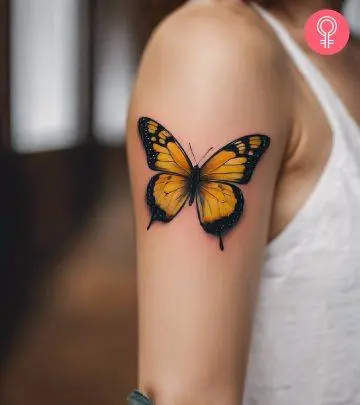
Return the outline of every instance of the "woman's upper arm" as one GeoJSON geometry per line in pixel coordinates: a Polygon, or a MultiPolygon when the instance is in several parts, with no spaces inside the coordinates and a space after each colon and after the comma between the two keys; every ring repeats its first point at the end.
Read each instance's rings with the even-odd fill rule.
{"type": "Polygon", "coordinates": [[[284,80],[280,83],[279,67],[280,63],[265,42],[260,49],[261,35],[250,27],[237,25],[236,17],[220,16],[205,7],[202,12],[201,7],[193,12],[182,12],[163,23],[153,36],[143,57],[135,87],[129,115],[128,147],[137,230],[139,305],[139,387],[155,399],[157,405],[211,403],[227,405],[239,403],[242,395],[251,328],[251,320],[258,287],[259,271],[266,242],[274,188],[286,143],[286,135],[289,129],[289,115],[285,101],[284,80]],[[146,191],[149,180],[159,172],[149,169],[142,140],[138,132],[137,122],[142,115],[154,119],[174,135],[190,159],[195,162],[188,147],[190,142],[197,161],[212,146],[210,155],[233,140],[249,134],[263,134],[270,138],[270,146],[256,163],[251,180],[246,184],[236,184],[243,194],[244,208],[239,222],[223,237],[225,249],[220,251],[218,237],[205,232],[199,222],[196,205],[185,204],[177,216],[168,223],[156,221],[146,230],[152,216],[146,201],[146,191]]]}

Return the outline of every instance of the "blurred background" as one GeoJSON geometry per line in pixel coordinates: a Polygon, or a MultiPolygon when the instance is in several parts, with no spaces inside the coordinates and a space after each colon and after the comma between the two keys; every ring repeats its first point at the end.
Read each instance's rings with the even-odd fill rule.
{"type": "MultiPolygon", "coordinates": [[[[127,394],[136,387],[137,347],[136,315],[135,250],[130,193],[125,152],[123,143],[127,108],[132,84],[142,50],[153,28],[163,17],[181,4],[182,0],[0,0],[0,290],[0,404],[5,405],[112,405],[124,403],[127,394]]],[[[356,31],[360,32],[360,0],[354,0],[347,3],[347,14],[356,31]]]]}

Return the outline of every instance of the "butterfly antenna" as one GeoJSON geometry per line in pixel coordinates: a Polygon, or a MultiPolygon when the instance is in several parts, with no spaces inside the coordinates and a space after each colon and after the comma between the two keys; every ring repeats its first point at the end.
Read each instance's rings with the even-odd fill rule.
{"type": "Polygon", "coordinates": [[[190,142],[189,143],[190,150],[191,152],[193,157],[196,164],[198,165],[197,160],[196,162],[196,158],[192,149],[190,142]]]}
{"type": "Polygon", "coordinates": [[[200,160],[198,164],[200,164],[200,163],[207,155],[213,148],[213,147],[209,148],[208,150],[203,156],[200,160]]]}

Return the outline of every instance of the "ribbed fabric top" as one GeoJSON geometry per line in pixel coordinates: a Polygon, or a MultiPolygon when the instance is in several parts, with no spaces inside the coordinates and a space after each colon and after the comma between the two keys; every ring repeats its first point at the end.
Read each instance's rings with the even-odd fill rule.
{"type": "Polygon", "coordinates": [[[360,127],[338,96],[316,67],[277,19],[260,7],[253,6],[273,29],[283,46],[314,93],[325,113],[332,131],[333,143],[329,159],[323,172],[309,198],[285,230],[268,245],[261,278],[259,299],[254,321],[253,333],[243,405],[360,405],[360,127]]]}

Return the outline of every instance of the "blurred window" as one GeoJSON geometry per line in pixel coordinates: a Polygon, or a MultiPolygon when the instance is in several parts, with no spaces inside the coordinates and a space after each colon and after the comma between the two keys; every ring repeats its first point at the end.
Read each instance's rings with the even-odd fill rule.
{"type": "Polygon", "coordinates": [[[79,69],[80,50],[79,31],[80,9],[78,0],[11,0],[11,61],[12,123],[13,147],[19,152],[29,152],[69,147],[77,143],[82,138],[79,116],[79,77],[82,73],[79,69]]]}
{"type": "Polygon", "coordinates": [[[360,1],[358,0],[350,0],[346,2],[345,9],[345,14],[348,19],[351,26],[354,34],[358,36],[360,36],[360,1]]]}
{"type": "Polygon", "coordinates": [[[96,78],[94,97],[94,132],[98,141],[108,144],[118,144],[122,142],[125,130],[127,112],[132,82],[136,67],[137,59],[136,51],[137,47],[137,39],[132,33],[132,29],[140,29],[131,25],[131,12],[134,5],[131,0],[98,0],[98,6],[96,10],[96,23],[95,59],[94,74],[96,78]]]}

